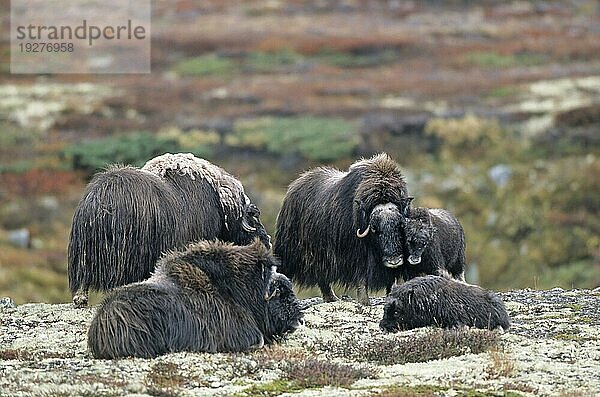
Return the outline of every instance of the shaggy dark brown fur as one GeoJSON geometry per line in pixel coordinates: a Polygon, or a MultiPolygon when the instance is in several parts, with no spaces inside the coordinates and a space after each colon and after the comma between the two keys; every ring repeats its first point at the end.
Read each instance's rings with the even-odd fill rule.
{"type": "Polygon", "coordinates": [[[404,265],[401,270],[402,276],[405,281],[420,275],[427,274],[445,276],[464,281],[465,259],[465,237],[463,229],[458,220],[450,212],[443,209],[432,209],[417,207],[410,209],[410,215],[403,219],[403,225],[405,236],[405,247],[404,251],[405,257],[404,265]]]}
{"type": "Polygon", "coordinates": [[[160,260],[154,273],[148,280],[118,288],[108,294],[97,310],[88,333],[88,347],[96,358],[140,357],[153,357],[170,352],[184,351],[221,352],[233,352],[262,347],[266,343],[271,343],[276,337],[292,331],[300,325],[303,318],[288,278],[274,270],[278,263],[258,239],[249,246],[241,246],[215,241],[193,243],[185,250],[170,253],[160,260]]]}
{"type": "Polygon", "coordinates": [[[510,320],[503,303],[498,296],[477,286],[443,277],[430,275],[423,277],[418,277],[393,288],[387,299],[384,309],[384,315],[379,327],[388,332],[393,332],[428,326],[451,328],[462,326],[468,326],[485,329],[494,329],[501,327],[506,330],[510,327],[510,320]]]}
{"type": "Polygon", "coordinates": [[[319,168],[306,172],[290,184],[277,220],[276,240],[274,246],[274,252],[282,261],[281,271],[301,286],[319,286],[326,302],[337,299],[330,287],[333,282],[347,287],[359,287],[359,300],[368,305],[367,289],[390,288],[399,271],[396,267],[402,262],[402,251],[400,225],[401,218],[410,201],[407,197],[407,187],[398,164],[384,153],[369,159],[356,162],[345,172],[330,168],[319,168]],[[357,237],[357,231],[365,237],[357,237]]]}
{"type": "Polygon", "coordinates": [[[161,254],[169,249],[180,248],[193,241],[216,238],[242,245],[247,244],[255,237],[259,237],[265,245],[270,247],[270,238],[260,220],[258,208],[248,199],[240,182],[222,169],[190,154],[167,154],[151,160],[142,169],[126,166],[111,166],[105,172],[97,173],[88,186],[75,211],[68,248],[68,264],[69,284],[76,306],[87,305],[87,290],[101,291],[148,278],[161,254]]]}

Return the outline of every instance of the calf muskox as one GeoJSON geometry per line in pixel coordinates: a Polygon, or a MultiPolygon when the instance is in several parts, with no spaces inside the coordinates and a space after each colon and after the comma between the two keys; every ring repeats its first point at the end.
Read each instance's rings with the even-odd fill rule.
{"type": "Polygon", "coordinates": [[[388,296],[384,309],[384,316],[380,323],[381,330],[392,332],[428,326],[434,326],[446,328],[453,328],[461,326],[468,326],[486,329],[494,329],[501,327],[506,330],[511,324],[503,302],[493,292],[485,290],[479,287],[444,277],[430,275],[423,277],[418,277],[394,287],[388,296]]]}
{"type": "Polygon", "coordinates": [[[406,263],[401,269],[402,276],[405,281],[413,278],[421,274],[428,274],[444,276],[464,281],[465,253],[465,236],[462,227],[457,219],[449,212],[443,209],[432,209],[418,207],[410,209],[410,214],[403,218],[403,227],[405,235],[405,247],[406,263]]]}
{"type": "Polygon", "coordinates": [[[89,289],[101,291],[148,278],[161,254],[170,249],[184,246],[191,241],[216,238],[242,245],[247,244],[258,236],[266,246],[270,247],[269,237],[259,219],[259,210],[247,197],[240,182],[221,168],[190,154],[166,154],[148,161],[142,169],[126,166],[111,166],[105,172],[97,173],[88,186],[76,209],[73,219],[68,250],[68,266],[69,284],[75,306],[85,306],[87,302],[87,293],[89,289]]]}
{"type": "Polygon", "coordinates": [[[277,219],[276,235],[274,252],[282,261],[281,271],[301,286],[319,286],[325,301],[333,301],[337,299],[331,287],[332,282],[348,287],[358,287],[360,302],[368,304],[368,289],[377,290],[385,287],[390,289],[402,263],[402,247],[401,220],[410,201],[405,181],[398,164],[384,153],[369,159],[356,162],[345,172],[326,167],[316,168],[305,173],[290,184],[277,219]]]}
{"type": "Polygon", "coordinates": [[[302,321],[302,315],[288,279],[274,270],[277,263],[262,243],[257,240],[247,246],[235,246],[230,243],[201,241],[190,245],[186,250],[169,253],[160,260],[153,275],[147,280],[118,288],[108,294],[100,305],[92,321],[88,335],[88,347],[96,358],[114,358],[130,356],[150,358],[170,352],[184,351],[201,352],[235,352],[261,347],[266,343],[271,343],[276,337],[295,330],[302,321]]]}

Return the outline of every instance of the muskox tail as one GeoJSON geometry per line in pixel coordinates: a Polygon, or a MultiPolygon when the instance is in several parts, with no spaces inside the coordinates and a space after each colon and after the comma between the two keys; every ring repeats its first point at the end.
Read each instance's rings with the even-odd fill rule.
{"type": "Polygon", "coordinates": [[[108,295],[98,308],[90,326],[88,334],[88,347],[94,357],[108,359],[131,356],[135,357],[150,358],[170,352],[180,350],[181,340],[194,333],[195,329],[190,320],[192,317],[176,295],[168,291],[142,283],[121,288],[108,295]]]}
{"type": "Polygon", "coordinates": [[[176,197],[171,188],[155,175],[130,167],[113,167],[105,172],[97,174],[90,183],[78,205],[74,214],[68,249],[68,268],[69,284],[72,294],[80,289],[103,290],[145,279],[149,276],[161,252],[173,247],[176,237],[175,213],[178,207],[176,197]]]}

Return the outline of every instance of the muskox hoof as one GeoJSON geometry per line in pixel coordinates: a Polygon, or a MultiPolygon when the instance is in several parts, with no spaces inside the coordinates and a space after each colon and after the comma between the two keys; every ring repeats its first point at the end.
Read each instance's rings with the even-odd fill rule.
{"type": "Polygon", "coordinates": [[[319,284],[319,286],[323,299],[324,302],[334,302],[339,300],[338,298],[329,284],[319,284]]]}
{"type": "Polygon", "coordinates": [[[324,294],[323,297],[323,302],[334,302],[339,300],[339,299],[336,295],[332,293],[333,294],[324,294]]]}
{"type": "Polygon", "coordinates": [[[88,306],[88,297],[86,293],[77,293],[77,294],[73,296],[73,303],[76,309],[77,308],[83,308],[88,306]]]}

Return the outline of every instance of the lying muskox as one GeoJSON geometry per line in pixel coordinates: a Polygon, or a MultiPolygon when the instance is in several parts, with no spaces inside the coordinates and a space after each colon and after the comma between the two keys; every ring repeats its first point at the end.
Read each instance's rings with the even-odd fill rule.
{"type": "Polygon", "coordinates": [[[301,286],[319,286],[325,301],[333,301],[337,299],[331,287],[332,282],[348,287],[359,287],[359,301],[368,305],[368,290],[391,289],[403,260],[401,222],[411,198],[407,198],[407,187],[398,164],[384,153],[369,159],[356,162],[345,172],[326,167],[316,168],[305,173],[290,184],[277,220],[274,252],[282,261],[281,271],[301,286]]]}
{"type": "Polygon", "coordinates": [[[170,253],[161,259],[151,277],[147,280],[118,288],[108,294],[98,308],[88,333],[88,347],[96,358],[114,358],[131,356],[148,358],[171,352],[185,351],[196,352],[236,352],[261,347],[266,343],[271,343],[276,337],[295,330],[302,321],[302,315],[290,282],[285,276],[274,271],[277,262],[262,243],[257,240],[247,246],[239,246],[217,241],[192,243],[187,249],[170,253]]]}
{"type": "Polygon", "coordinates": [[[105,172],[97,173],[88,186],[76,209],[73,219],[68,250],[68,266],[69,284],[75,306],[86,306],[88,290],[104,290],[148,278],[161,254],[169,249],[180,248],[193,241],[216,238],[242,245],[250,243],[257,236],[270,248],[269,237],[259,219],[259,210],[247,197],[240,182],[221,168],[190,154],[166,154],[148,161],[142,169],[126,166],[111,166],[105,172]]]}
{"type": "Polygon", "coordinates": [[[501,327],[506,330],[510,325],[510,321],[504,305],[498,296],[477,286],[444,277],[430,275],[423,277],[418,277],[394,287],[388,296],[384,309],[384,316],[380,323],[381,330],[392,332],[428,326],[433,326],[445,328],[454,328],[462,326],[468,326],[486,329],[494,329],[501,327]]]}
{"type": "Polygon", "coordinates": [[[422,274],[428,274],[444,276],[464,281],[465,253],[465,237],[463,229],[458,220],[449,212],[443,209],[432,209],[418,207],[410,209],[410,214],[403,218],[402,226],[405,234],[405,251],[406,259],[405,264],[401,269],[402,276],[405,281],[422,274]]]}

